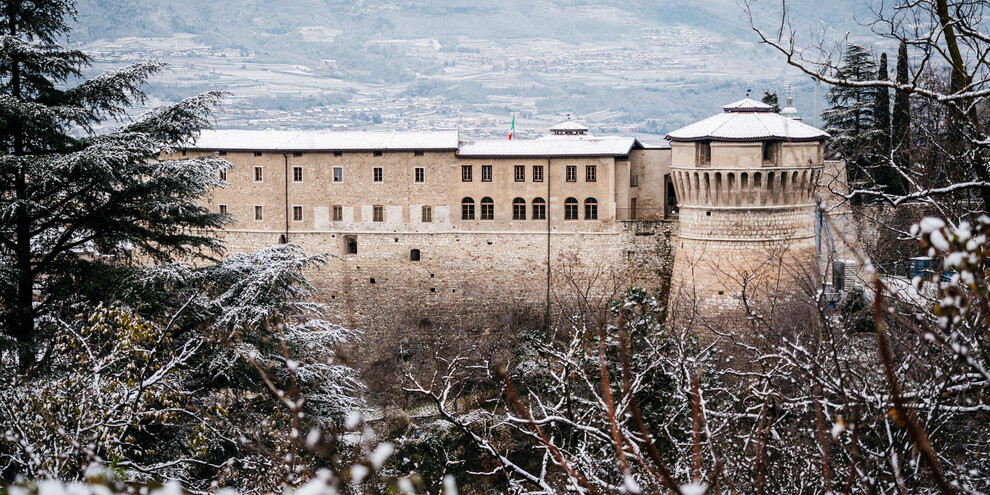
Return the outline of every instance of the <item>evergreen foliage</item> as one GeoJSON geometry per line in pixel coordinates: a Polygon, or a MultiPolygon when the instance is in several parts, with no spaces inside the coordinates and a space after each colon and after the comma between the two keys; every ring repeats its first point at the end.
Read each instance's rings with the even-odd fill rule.
{"type": "MultiPolygon", "coordinates": [[[[896,167],[892,153],[892,135],[890,105],[890,96],[889,87],[879,85],[876,89],[876,101],[874,109],[876,143],[875,142],[876,163],[873,178],[877,188],[892,194],[903,195],[906,189],[903,179],[896,167]]],[[[882,53],[880,59],[877,80],[884,81],[889,80],[886,53],[882,53]]]]}
{"type": "MultiPolygon", "coordinates": [[[[876,88],[870,87],[836,85],[830,88],[826,96],[828,107],[822,115],[826,130],[833,137],[828,146],[828,153],[832,158],[845,160],[850,182],[854,188],[863,186],[870,180],[867,171],[874,160],[876,88]]],[[[877,72],[877,66],[870,51],[865,47],[849,43],[841,65],[838,69],[837,77],[850,82],[873,80],[877,72]]]]}
{"type": "Polygon", "coordinates": [[[779,99],[778,95],[776,91],[772,92],[770,90],[766,90],[761,100],[762,102],[771,106],[774,113],[779,113],[781,109],[779,105],[779,99]]]}
{"type": "MultiPolygon", "coordinates": [[[[891,146],[896,152],[894,156],[899,166],[903,167],[908,164],[908,149],[910,145],[910,136],[911,114],[909,93],[902,89],[896,89],[894,93],[894,101],[891,122],[891,146]]],[[[899,85],[909,85],[909,73],[907,49],[907,43],[902,40],[899,46],[896,67],[895,82],[899,85]]]]}
{"type": "Polygon", "coordinates": [[[51,330],[41,318],[58,314],[75,303],[91,301],[125,275],[135,258],[162,262],[181,256],[206,256],[220,251],[220,241],[199,231],[223,226],[225,218],[208,210],[198,200],[220,184],[218,172],[229,164],[215,157],[172,161],[158,160],[158,153],[185,143],[207,124],[210,110],[223,95],[213,92],[190,98],[172,107],[159,109],[133,119],[126,117],[131,106],[144,100],[141,85],[165,66],[155,61],[139,63],[69,86],[89,64],[90,58],[80,51],[63,49],[58,44],[75,12],[70,0],[43,0],[28,2],[10,0],[0,3],[0,199],[0,311],[3,345],[16,345],[22,370],[28,368],[38,357],[40,343],[50,341],[51,330]],[[96,133],[97,127],[115,121],[121,124],[108,132],[96,133]]]}

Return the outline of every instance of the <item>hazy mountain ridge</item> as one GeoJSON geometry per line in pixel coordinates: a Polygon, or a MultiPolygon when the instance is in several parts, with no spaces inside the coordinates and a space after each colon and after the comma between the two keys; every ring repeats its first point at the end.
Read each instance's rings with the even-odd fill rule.
{"type": "MultiPolygon", "coordinates": [[[[712,114],[720,104],[743,96],[750,87],[759,95],[763,89],[782,90],[785,82],[792,83],[808,114],[810,82],[785,65],[780,56],[761,46],[736,0],[643,2],[634,0],[506,0],[490,5],[471,0],[431,1],[359,0],[296,0],[289,2],[242,0],[214,3],[189,0],[137,1],[92,0],[79,3],[79,25],[70,40],[89,46],[129,37],[166,39],[188,33],[215,55],[138,51],[137,56],[161,57],[181,67],[184,73],[155,84],[163,99],[174,99],[210,86],[230,90],[242,98],[237,111],[306,112],[306,104],[320,107],[354,101],[355,110],[336,121],[344,125],[349,115],[360,120],[390,122],[388,114],[395,113],[395,125],[423,126],[437,124],[409,123],[402,110],[380,108],[388,98],[402,98],[398,108],[429,110],[442,105],[441,119],[518,113],[543,120],[567,113],[601,116],[603,126],[621,126],[660,120],[662,129],[712,114]],[[273,74],[290,75],[297,81],[271,87],[273,74]]],[[[818,13],[812,0],[797,0],[787,5],[798,15],[802,31],[819,30],[830,15],[858,4],[852,0],[841,0],[818,13]]],[[[777,27],[776,3],[757,3],[755,9],[769,27],[777,27]]],[[[319,126],[327,122],[303,118],[301,124],[319,126]]],[[[128,60],[120,55],[122,48],[108,62],[128,60]]]]}

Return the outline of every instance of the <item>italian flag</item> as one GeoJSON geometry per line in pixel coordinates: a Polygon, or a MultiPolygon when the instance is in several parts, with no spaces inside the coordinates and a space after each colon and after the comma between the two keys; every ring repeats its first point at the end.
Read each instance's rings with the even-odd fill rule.
{"type": "Polygon", "coordinates": [[[515,124],[515,117],[513,113],[510,131],[508,135],[508,140],[512,140],[514,134],[515,124]]]}

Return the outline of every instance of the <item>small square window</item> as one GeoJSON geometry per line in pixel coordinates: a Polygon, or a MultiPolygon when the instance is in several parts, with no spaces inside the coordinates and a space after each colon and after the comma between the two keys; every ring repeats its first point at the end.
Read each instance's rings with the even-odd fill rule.
{"type": "Polygon", "coordinates": [[[568,165],[566,168],[566,182],[576,182],[576,166],[568,165]]]}
{"type": "Polygon", "coordinates": [[[420,150],[416,150],[415,152],[414,150],[414,156],[422,156],[424,155],[424,151],[420,150]]]}
{"type": "Polygon", "coordinates": [[[263,206],[257,204],[254,208],[255,216],[255,220],[258,221],[262,221],[263,219],[263,206]]]}
{"type": "Polygon", "coordinates": [[[303,152],[299,151],[295,151],[297,152],[293,152],[293,156],[295,157],[299,157],[303,156],[303,152]]]}
{"type": "Polygon", "coordinates": [[[384,182],[383,181],[383,168],[381,167],[374,167],[373,170],[373,182],[378,183],[384,182]]]}
{"type": "Polygon", "coordinates": [[[227,155],[227,151],[225,150],[220,150],[219,152],[218,150],[218,155],[221,156],[225,156],[227,155]]]}
{"type": "Polygon", "coordinates": [[[425,167],[415,167],[414,172],[414,181],[417,183],[425,183],[425,167]]]}
{"type": "Polygon", "coordinates": [[[219,214],[224,215],[225,215],[228,213],[228,209],[226,204],[220,204],[219,207],[219,214]]]}
{"type": "Polygon", "coordinates": [[[516,165],[514,168],[514,176],[515,182],[525,182],[525,165],[516,165]]]}
{"type": "Polygon", "coordinates": [[[338,183],[342,182],[343,178],[343,168],[340,166],[337,166],[333,167],[333,182],[338,183]]]}
{"type": "Polygon", "coordinates": [[[596,182],[597,174],[596,165],[587,165],[586,168],[586,182],[596,182]]]}
{"type": "Polygon", "coordinates": [[[337,222],[342,221],[342,206],[340,205],[333,205],[332,208],[332,220],[337,222]]]}
{"type": "Polygon", "coordinates": [[[187,150],[183,149],[182,151],[181,149],[181,155],[183,156],[187,156],[187,150]]]}
{"type": "Polygon", "coordinates": [[[255,151],[254,154],[255,157],[260,157],[264,154],[263,153],[259,151],[255,151]]]}
{"type": "Polygon", "coordinates": [[[382,151],[378,150],[380,151],[375,151],[373,152],[373,156],[379,157],[382,156],[382,151]]]}
{"type": "Polygon", "coordinates": [[[482,172],[481,182],[488,182],[492,181],[492,165],[482,165],[481,174],[482,172]]]}
{"type": "Polygon", "coordinates": [[[427,223],[432,222],[432,207],[423,205],[422,208],[422,222],[427,223]]]}
{"type": "Polygon", "coordinates": [[[460,168],[462,168],[462,182],[472,182],[472,165],[464,165],[460,168]]]}
{"type": "Polygon", "coordinates": [[[384,207],[381,205],[373,205],[373,222],[384,222],[384,207]]]}
{"type": "Polygon", "coordinates": [[[341,151],[333,151],[333,156],[339,157],[342,156],[343,152],[341,151]]]}
{"type": "Polygon", "coordinates": [[[301,206],[296,205],[292,207],[293,215],[293,221],[298,222],[302,221],[303,219],[303,207],[301,206]]]}
{"type": "Polygon", "coordinates": [[[542,165],[534,165],[533,168],[533,182],[543,182],[543,174],[544,170],[542,165]]]}
{"type": "Polygon", "coordinates": [[[294,167],[293,168],[293,182],[302,182],[303,180],[303,168],[300,166],[296,166],[294,167]]]}
{"type": "Polygon", "coordinates": [[[263,180],[263,167],[259,166],[255,166],[254,169],[254,181],[257,182],[262,182],[263,180]]]}

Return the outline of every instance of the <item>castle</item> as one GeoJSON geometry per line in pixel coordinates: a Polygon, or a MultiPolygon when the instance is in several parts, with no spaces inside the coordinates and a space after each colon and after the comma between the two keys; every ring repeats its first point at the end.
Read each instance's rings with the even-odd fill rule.
{"type": "MultiPolygon", "coordinates": [[[[320,295],[344,325],[365,329],[372,343],[401,321],[429,326],[439,321],[479,322],[517,306],[554,311],[566,291],[604,300],[631,284],[657,289],[672,270],[671,297],[693,296],[695,304],[675,306],[708,315],[738,311],[740,273],[758,272],[768,250],[780,254],[788,270],[819,274],[814,242],[813,195],[822,173],[824,132],[770,111],[764,104],[748,99],[725,106],[723,113],[669,134],[670,146],[649,146],[634,138],[590,135],[586,127],[569,121],[553,127],[548,135],[534,140],[462,140],[457,131],[427,132],[208,131],[178,155],[219,154],[235,165],[222,177],[228,185],[208,198],[211,209],[231,215],[234,223],[222,233],[230,251],[247,251],[282,242],[298,243],[309,253],[335,254],[327,267],[310,276],[320,295]]],[[[796,282],[776,276],[761,280],[762,287],[796,282]]]]}

